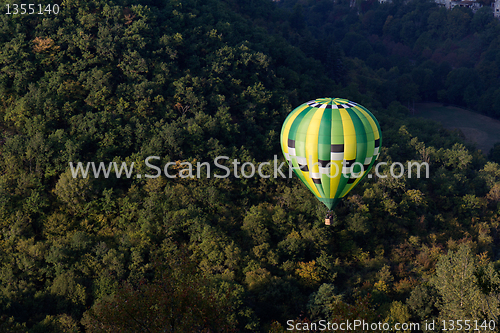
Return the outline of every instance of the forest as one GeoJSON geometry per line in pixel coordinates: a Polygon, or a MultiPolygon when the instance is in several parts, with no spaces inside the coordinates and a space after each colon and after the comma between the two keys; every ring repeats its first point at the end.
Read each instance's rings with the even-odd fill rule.
{"type": "Polygon", "coordinates": [[[487,6],[475,13],[459,6],[450,11],[426,0],[399,1],[299,0],[54,0],[61,10],[39,14],[5,14],[8,1],[0,0],[0,237],[0,332],[58,333],[109,332],[276,332],[297,331],[323,319],[333,324],[362,319],[370,323],[435,323],[434,329],[422,326],[420,332],[440,332],[461,319],[466,332],[498,332],[500,297],[500,142],[489,152],[481,152],[458,131],[446,130],[441,124],[410,116],[412,104],[425,101],[456,105],[500,120],[500,23],[487,6]],[[255,163],[273,162],[275,154],[283,163],[279,140],[282,123],[291,110],[302,103],[320,97],[342,97],[362,104],[376,116],[382,129],[383,143],[379,161],[429,163],[429,178],[390,177],[388,167],[381,167],[384,176],[364,180],[336,207],[332,226],[324,226],[325,208],[297,178],[179,178],[72,177],[70,162],[134,163],[138,172],[145,173],[147,156],[160,156],[156,164],[209,161],[219,156],[255,163]]]}

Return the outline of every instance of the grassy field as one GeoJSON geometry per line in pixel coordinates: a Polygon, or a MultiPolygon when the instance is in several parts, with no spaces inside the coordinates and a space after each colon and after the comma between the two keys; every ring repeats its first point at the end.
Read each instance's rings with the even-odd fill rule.
{"type": "Polygon", "coordinates": [[[488,154],[495,143],[500,142],[500,121],[494,119],[477,113],[456,107],[450,106],[444,106],[438,103],[419,103],[415,105],[415,117],[420,117],[437,121],[443,124],[444,127],[450,129],[458,129],[463,133],[467,140],[476,143],[477,148],[488,154]]]}

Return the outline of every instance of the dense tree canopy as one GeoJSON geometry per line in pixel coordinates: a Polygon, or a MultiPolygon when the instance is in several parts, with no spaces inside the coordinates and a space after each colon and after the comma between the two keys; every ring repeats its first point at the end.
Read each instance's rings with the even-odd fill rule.
{"type": "Polygon", "coordinates": [[[489,3],[474,14],[470,9],[458,6],[451,10],[439,7],[432,1],[412,1],[405,4],[400,1],[386,2],[380,5],[378,1],[356,1],[353,9],[351,1],[307,1],[285,0],[279,2],[282,8],[290,14],[288,22],[284,22],[275,30],[309,55],[321,61],[332,77],[339,81],[353,82],[357,84],[361,93],[369,95],[387,107],[391,102],[396,100],[405,105],[414,101],[436,101],[464,106],[492,117],[500,118],[500,83],[498,79],[500,72],[500,22],[494,19],[489,3]],[[293,23],[299,5],[303,23],[310,29],[297,29],[293,23]],[[344,70],[356,71],[356,75],[339,75],[339,66],[334,64],[343,64],[344,70]],[[329,44],[326,48],[310,46],[329,44]],[[344,59],[343,54],[356,61],[344,59]]]}
{"type": "MultiPolygon", "coordinates": [[[[284,331],[288,320],[304,323],[325,318],[333,322],[348,319],[422,322],[460,317],[488,320],[499,318],[498,234],[500,210],[500,171],[497,146],[487,158],[455,133],[432,122],[408,117],[408,101],[430,100],[463,105],[499,118],[500,24],[484,9],[475,14],[460,8],[447,11],[425,1],[380,5],[376,2],[358,2],[352,9],[346,1],[200,1],[63,0],[58,15],[0,15],[0,332],[42,332],[187,331],[284,331]],[[296,178],[207,178],[202,168],[200,178],[182,178],[183,162],[210,162],[220,156],[256,163],[282,161],[278,138],[283,121],[292,108],[308,100],[327,96],[349,98],[369,108],[379,120],[385,138],[380,161],[429,164],[429,178],[366,178],[336,209],[332,227],[323,226],[324,208],[296,178]],[[104,162],[103,167],[135,163],[132,176],[73,177],[70,163],[104,162]],[[137,178],[137,174],[155,173],[144,162],[149,155],[160,157],[149,162],[159,167],[171,162],[170,173],[180,177],[137,178]]],[[[389,166],[380,168],[383,175],[389,175],[389,166]]]]}

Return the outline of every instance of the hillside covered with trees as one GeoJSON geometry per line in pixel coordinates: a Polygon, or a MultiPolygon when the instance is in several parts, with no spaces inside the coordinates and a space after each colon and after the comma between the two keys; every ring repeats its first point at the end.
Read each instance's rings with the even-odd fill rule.
{"type": "MultiPolygon", "coordinates": [[[[189,0],[143,1],[121,0],[62,0],[58,14],[0,16],[0,332],[283,332],[289,319],[301,324],[322,319],[332,322],[361,319],[371,322],[421,322],[450,320],[476,320],[479,325],[497,320],[500,313],[499,239],[500,197],[500,162],[492,151],[489,159],[456,134],[435,123],[408,117],[408,102],[427,100],[463,105],[496,118],[500,118],[500,25],[486,9],[473,14],[459,7],[449,12],[423,0],[380,5],[376,2],[361,2],[351,9],[348,1],[189,0]],[[282,123],[292,109],[305,101],[326,96],[347,98],[368,107],[379,120],[384,136],[380,162],[429,162],[429,178],[370,178],[360,183],[336,209],[333,226],[324,226],[325,207],[295,178],[180,178],[72,177],[69,162],[134,162],[137,173],[147,173],[145,158],[158,155],[155,165],[177,162],[171,172],[181,172],[181,162],[209,162],[220,156],[256,164],[273,161],[275,155],[283,162],[278,139],[282,123]]],[[[478,326],[479,332],[489,332],[489,326],[478,326]]]]}
{"type": "Polygon", "coordinates": [[[458,6],[452,10],[439,7],[432,1],[411,1],[405,5],[403,1],[396,0],[391,3],[380,4],[376,1],[358,1],[352,8],[349,1],[307,1],[288,0],[280,2],[289,14],[289,20],[280,22],[275,31],[300,48],[308,55],[322,61],[327,71],[339,82],[355,84],[359,91],[387,105],[396,100],[405,106],[420,101],[432,101],[460,105],[495,118],[500,118],[500,84],[498,78],[500,74],[500,22],[493,17],[491,7],[485,6],[473,14],[470,9],[458,6]],[[357,76],[345,75],[338,67],[357,72],[357,76]],[[338,58],[348,60],[339,63],[338,58]]]}

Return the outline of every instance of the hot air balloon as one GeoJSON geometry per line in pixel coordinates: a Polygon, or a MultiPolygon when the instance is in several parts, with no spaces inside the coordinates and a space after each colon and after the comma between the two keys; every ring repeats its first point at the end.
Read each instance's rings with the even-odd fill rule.
{"type": "Polygon", "coordinates": [[[340,98],[321,98],[304,103],[293,110],[284,121],[281,133],[281,145],[284,156],[299,178],[319,200],[325,204],[328,209],[332,210],[343,197],[369,172],[378,156],[381,143],[381,131],[378,122],[371,112],[364,107],[354,102],[340,98]]]}

